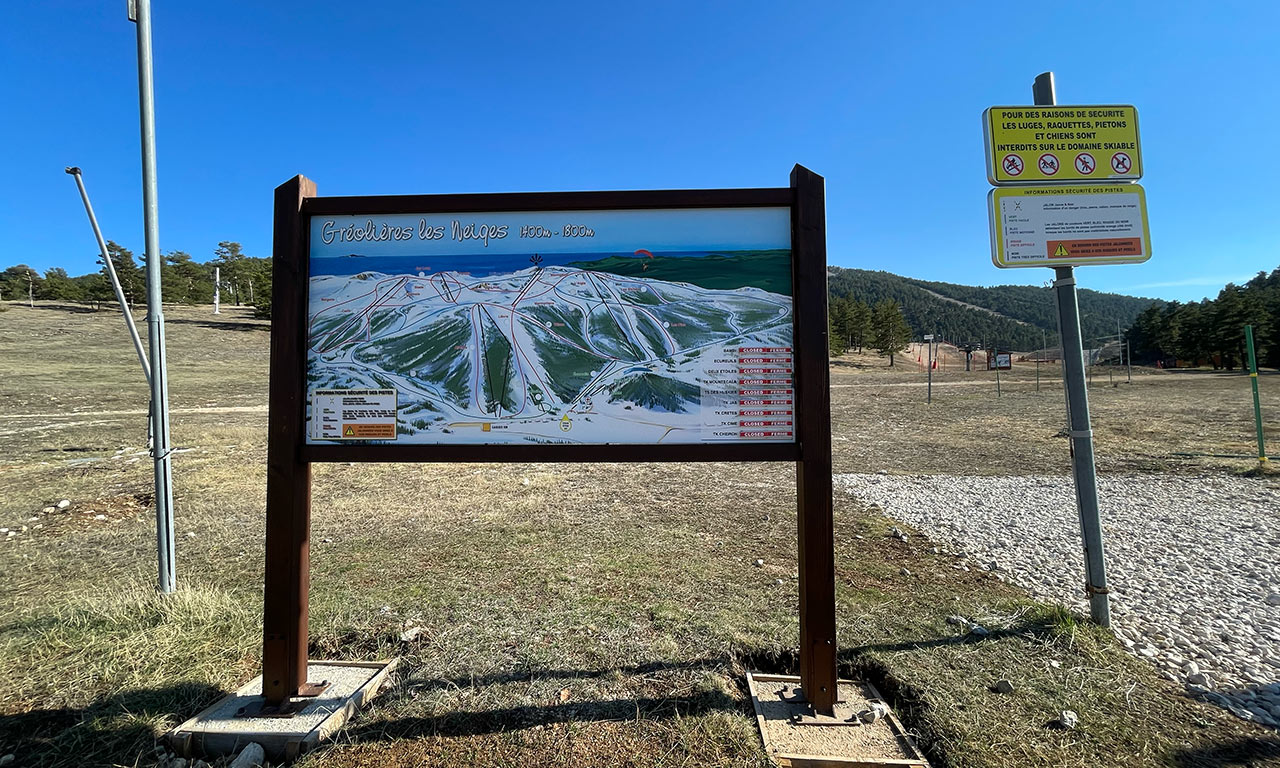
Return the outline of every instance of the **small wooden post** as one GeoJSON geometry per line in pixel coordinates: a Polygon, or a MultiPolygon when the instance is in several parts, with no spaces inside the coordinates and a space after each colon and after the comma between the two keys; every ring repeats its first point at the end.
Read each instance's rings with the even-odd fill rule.
{"type": "Polygon", "coordinates": [[[307,240],[301,208],[304,199],[316,195],[315,183],[299,175],[274,190],[272,341],[270,355],[268,468],[267,487],[263,662],[263,693],[267,707],[280,707],[306,683],[308,658],[308,619],[310,500],[311,483],[310,464],[302,459],[300,450],[304,440],[305,351],[307,347],[306,311],[307,271],[305,247],[307,240]]]}
{"type": "Polygon", "coordinates": [[[797,405],[801,459],[797,466],[800,662],[801,689],[817,713],[831,714],[837,698],[834,550],[830,416],[825,215],[825,185],[824,178],[797,164],[790,177],[795,196],[792,214],[793,292],[796,317],[793,355],[799,401],[797,405]]]}

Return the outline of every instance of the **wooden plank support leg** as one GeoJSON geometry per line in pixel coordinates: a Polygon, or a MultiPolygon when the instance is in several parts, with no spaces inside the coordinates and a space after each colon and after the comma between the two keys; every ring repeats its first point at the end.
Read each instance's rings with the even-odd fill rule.
{"type": "Polygon", "coordinates": [[[303,199],[316,196],[315,183],[299,175],[274,190],[272,343],[270,352],[269,427],[266,530],[263,665],[263,693],[267,707],[280,707],[307,687],[310,496],[310,464],[302,460],[301,447],[305,441],[303,407],[305,387],[306,313],[306,235],[301,208],[303,199]]]}
{"type": "Polygon", "coordinates": [[[797,405],[801,459],[797,467],[800,657],[801,689],[816,713],[831,714],[838,695],[837,680],[835,614],[834,543],[832,511],[832,467],[830,421],[825,213],[825,183],[822,177],[797,164],[790,177],[795,196],[792,215],[795,333],[793,356],[799,396],[797,405]]]}

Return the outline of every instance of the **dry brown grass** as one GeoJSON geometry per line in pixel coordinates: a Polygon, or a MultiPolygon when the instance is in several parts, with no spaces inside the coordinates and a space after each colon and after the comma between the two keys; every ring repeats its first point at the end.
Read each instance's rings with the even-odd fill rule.
{"type": "MultiPolygon", "coordinates": [[[[368,659],[403,654],[408,678],[332,746],[306,759],[307,765],[765,765],[740,675],[747,666],[787,669],[794,665],[796,636],[794,476],[786,465],[336,465],[316,467],[311,641],[314,655],[368,659]],[[408,625],[424,629],[409,645],[398,639],[408,625]]],[[[154,562],[148,457],[143,456],[145,393],[117,316],[15,308],[0,319],[0,358],[19,373],[0,382],[5,405],[0,416],[0,525],[29,529],[0,543],[0,754],[14,751],[22,765],[149,764],[154,737],[253,674],[259,662],[265,449],[266,331],[241,315],[211,326],[207,310],[170,310],[175,419],[179,597],[163,601],[150,593],[154,562]],[[40,512],[61,497],[73,501],[65,512],[40,512]],[[103,381],[105,371],[118,371],[133,382],[103,381]]],[[[907,544],[885,536],[891,522],[842,495],[836,497],[839,640],[846,669],[867,671],[895,692],[900,709],[941,764],[957,766],[1239,764],[1270,761],[1265,733],[1183,697],[1102,633],[1041,605],[984,573],[958,571],[916,536],[907,544]],[[969,643],[944,621],[951,612],[978,618],[997,631],[989,641],[969,643]],[[1061,734],[1043,728],[1049,714],[1065,707],[1081,712],[1082,728],[1061,734]],[[998,699],[986,689],[997,675],[1016,680],[1018,693],[998,699]]],[[[833,391],[838,471],[1067,472],[1059,390],[1035,394],[1016,372],[1010,394],[997,400],[984,384],[941,386],[934,406],[924,407],[919,371],[886,371],[878,360],[837,360],[833,391]]],[[[1114,425],[1143,423],[1133,410],[1182,414],[1193,427],[1162,426],[1170,435],[1196,430],[1201,452],[1215,452],[1250,429],[1224,417],[1202,425],[1193,401],[1227,402],[1234,378],[1149,376],[1129,389],[1094,393],[1103,468],[1153,467],[1147,433],[1129,434],[1114,425]]],[[[1164,459],[1165,467],[1230,471],[1236,464],[1164,459]]]]}
{"type": "MultiPolygon", "coordinates": [[[[1069,474],[1069,440],[1060,433],[1067,423],[1059,365],[1043,365],[1037,392],[1034,363],[1016,363],[1013,371],[1002,372],[998,395],[994,371],[964,371],[961,364],[934,372],[932,402],[926,405],[926,372],[911,355],[899,359],[898,370],[886,369],[886,361],[871,355],[848,355],[832,362],[833,429],[837,472],[887,470],[900,473],[991,474],[1069,474]]],[[[1135,367],[1131,385],[1118,367],[1110,384],[1105,367],[1096,367],[1088,390],[1098,471],[1244,472],[1258,466],[1250,378],[1239,371],[1162,371],[1135,367]]],[[[1267,443],[1280,450],[1280,375],[1269,370],[1259,377],[1267,443]]]]}

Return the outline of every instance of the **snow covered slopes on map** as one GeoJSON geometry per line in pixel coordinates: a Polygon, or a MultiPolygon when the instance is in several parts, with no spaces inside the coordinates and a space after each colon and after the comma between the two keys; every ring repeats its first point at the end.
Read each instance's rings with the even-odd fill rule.
{"type": "MultiPolygon", "coordinates": [[[[634,444],[794,440],[792,372],[792,312],[789,249],[669,255],[660,252],[578,255],[569,263],[543,265],[541,256],[528,254],[525,268],[476,274],[463,270],[409,272],[358,271],[363,259],[351,258],[351,274],[313,274],[310,281],[308,388],[311,395],[356,390],[395,391],[396,415],[395,441],[413,443],[567,443],[634,444]]],[[[312,421],[309,442],[326,442],[342,432],[312,421]]],[[[348,436],[371,434],[366,429],[345,430],[348,436]]]]}

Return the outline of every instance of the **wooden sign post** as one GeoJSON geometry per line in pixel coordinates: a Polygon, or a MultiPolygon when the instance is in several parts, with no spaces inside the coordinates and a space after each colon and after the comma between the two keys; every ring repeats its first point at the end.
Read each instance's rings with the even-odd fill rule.
{"type": "MultiPolygon", "coordinates": [[[[275,190],[275,201],[263,663],[265,708],[287,715],[295,698],[318,695],[324,681],[307,681],[309,556],[311,463],[342,461],[415,462],[431,461],[550,462],[788,461],[797,465],[800,657],[802,691],[817,713],[831,713],[837,694],[824,179],[797,165],[789,187],[754,189],[357,197],[317,197],[315,183],[298,175],[275,190]],[[755,292],[785,301],[780,312],[791,316],[790,328],[773,321],[772,332],[789,331],[790,346],[775,348],[787,365],[786,418],[760,431],[745,426],[730,439],[687,442],[510,441],[468,442],[438,433],[432,440],[413,439],[413,429],[387,425],[389,439],[338,439],[356,431],[342,425],[337,433],[308,432],[308,420],[320,419],[308,397],[308,355],[314,344],[310,304],[313,217],[346,217],[393,222],[369,237],[447,239],[449,232],[441,225],[438,238],[428,219],[433,216],[510,217],[561,212],[588,217],[666,215],[682,220],[703,215],[721,221],[743,221],[747,230],[755,210],[776,220],[789,209],[790,297],[755,292]],[[400,227],[410,214],[421,228],[400,227]]],[[[454,240],[465,240],[477,230],[462,229],[455,219],[454,240]]],[[[394,286],[413,297],[408,275],[394,286]]],[[[566,224],[566,237],[582,233],[566,224]]]]}

